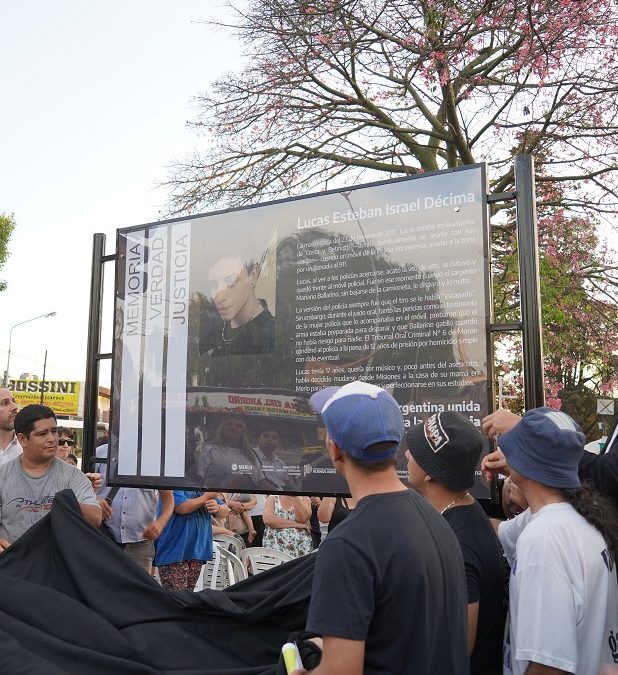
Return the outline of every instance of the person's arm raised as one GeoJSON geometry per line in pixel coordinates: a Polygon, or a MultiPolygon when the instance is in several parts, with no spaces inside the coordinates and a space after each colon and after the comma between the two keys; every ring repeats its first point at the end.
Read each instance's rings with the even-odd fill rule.
{"type": "Polygon", "coordinates": [[[499,408],[489,415],[483,418],[481,425],[483,432],[487,434],[490,439],[494,440],[501,434],[505,433],[515,427],[521,420],[520,416],[505,409],[499,408]]]}
{"type": "Polygon", "coordinates": [[[508,475],[510,472],[504,454],[499,449],[484,456],[481,462],[480,469],[483,476],[489,483],[497,474],[508,475]]]}

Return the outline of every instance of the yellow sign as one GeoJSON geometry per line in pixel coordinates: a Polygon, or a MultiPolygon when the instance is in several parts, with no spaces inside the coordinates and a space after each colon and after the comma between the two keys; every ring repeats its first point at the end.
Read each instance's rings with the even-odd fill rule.
{"type": "Polygon", "coordinates": [[[40,403],[49,407],[57,414],[74,416],[78,414],[80,382],[76,381],[56,381],[10,380],[8,388],[12,392],[17,403],[20,407],[31,404],[40,403]]]}

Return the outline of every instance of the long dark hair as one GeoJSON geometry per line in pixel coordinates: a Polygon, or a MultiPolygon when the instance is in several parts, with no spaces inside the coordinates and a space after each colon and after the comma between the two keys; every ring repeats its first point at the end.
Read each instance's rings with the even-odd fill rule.
{"type": "Polygon", "coordinates": [[[614,502],[608,497],[597,490],[588,483],[584,483],[581,488],[562,490],[564,497],[583,518],[600,532],[609,548],[616,557],[618,553],[618,510],[614,502]]]}

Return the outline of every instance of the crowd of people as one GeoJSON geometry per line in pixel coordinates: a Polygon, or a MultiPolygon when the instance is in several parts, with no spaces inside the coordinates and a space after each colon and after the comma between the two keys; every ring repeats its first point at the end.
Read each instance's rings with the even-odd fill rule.
{"type": "MultiPolygon", "coordinates": [[[[149,575],[155,565],[162,585],[169,590],[194,589],[203,564],[213,556],[213,532],[242,536],[247,546],[266,546],[299,557],[316,549],[320,522],[329,530],[317,554],[306,630],[322,654],[314,674],[403,673],[548,675],[559,673],[594,675],[613,672],[618,662],[618,582],[615,558],[618,545],[618,430],[611,430],[604,454],[584,453],[585,435],[567,414],[546,407],[529,410],[521,417],[500,409],[483,419],[481,430],[497,443],[497,449],[481,460],[483,444],[480,430],[459,412],[439,412],[406,430],[398,402],[384,390],[363,381],[315,392],[309,402],[326,429],[324,446],[335,468],[348,484],[351,495],[321,498],[295,495],[175,491],[109,487],[106,483],[107,444],[98,446],[96,473],[85,475],[70,462],[76,443],[71,429],[59,427],[53,412],[45,406],[31,405],[19,410],[9,390],[0,389],[0,552],[49,512],[55,493],[68,488],[74,492],[85,520],[105,532],[149,575]],[[470,492],[479,462],[486,479],[501,482],[503,519],[490,519],[470,492]],[[404,485],[397,474],[396,453],[405,446],[409,485],[404,485]]],[[[243,427],[228,420],[219,430],[220,442],[240,455],[251,450],[243,427]]],[[[272,459],[277,440],[266,435],[260,444],[264,456],[272,459]]]]}

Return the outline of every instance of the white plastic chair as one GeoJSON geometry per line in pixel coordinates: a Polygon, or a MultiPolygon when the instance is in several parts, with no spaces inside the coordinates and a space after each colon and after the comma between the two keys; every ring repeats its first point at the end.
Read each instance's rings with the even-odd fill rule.
{"type": "Polygon", "coordinates": [[[230,551],[213,541],[213,551],[214,555],[213,559],[204,564],[194,590],[199,591],[205,589],[221,590],[237,582],[247,578],[248,574],[244,564],[239,558],[230,551]]]}
{"type": "Polygon", "coordinates": [[[241,553],[241,560],[247,567],[249,574],[254,575],[281,564],[295,559],[294,557],[287,553],[264,547],[253,547],[251,548],[245,548],[241,553]]]}
{"type": "Polygon", "coordinates": [[[244,542],[240,536],[233,536],[222,534],[213,535],[213,541],[219,543],[223,548],[228,550],[235,554],[239,558],[242,551],[245,547],[244,542]]]}

